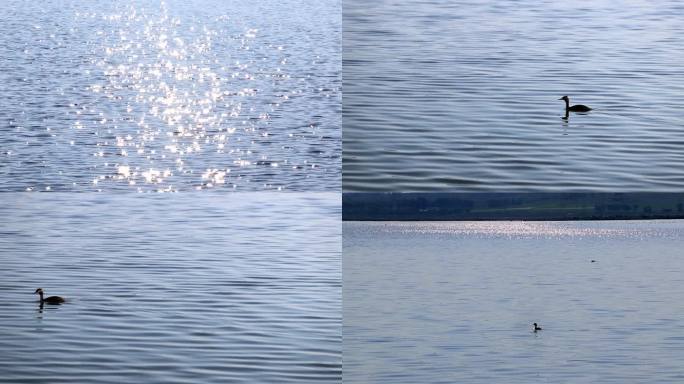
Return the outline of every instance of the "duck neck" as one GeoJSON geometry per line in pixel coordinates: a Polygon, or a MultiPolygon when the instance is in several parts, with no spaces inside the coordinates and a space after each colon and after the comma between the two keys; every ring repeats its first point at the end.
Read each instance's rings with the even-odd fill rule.
{"type": "Polygon", "coordinates": [[[566,110],[569,110],[570,104],[569,106],[570,102],[569,104],[569,99],[564,99],[566,106],[566,110]]]}
{"type": "Polygon", "coordinates": [[[41,292],[37,292],[39,293],[41,303],[44,301],[43,294],[42,290],[41,292]]]}

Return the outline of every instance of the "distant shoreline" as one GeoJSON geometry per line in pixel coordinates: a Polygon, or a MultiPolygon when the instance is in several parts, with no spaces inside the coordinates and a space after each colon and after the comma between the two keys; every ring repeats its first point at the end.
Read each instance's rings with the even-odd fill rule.
{"type": "Polygon", "coordinates": [[[620,193],[581,192],[575,193],[436,193],[393,193],[343,193],[343,221],[475,221],[514,220],[547,221],[677,219],[684,219],[684,193],[648,192],[620,193]]]}

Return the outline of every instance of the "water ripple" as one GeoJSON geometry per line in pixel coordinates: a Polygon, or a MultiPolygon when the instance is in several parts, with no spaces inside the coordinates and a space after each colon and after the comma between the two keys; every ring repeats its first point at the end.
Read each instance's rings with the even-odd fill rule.
{"type": "Polygon", "coordinates": [[[681,152],[684,139],[681,95],[684,90],[684,71],[678,61],[684,34],[679,2],[667,1],[656,4],[601,1],[581,4],[547,1],[497,2],[385,1],[370,5],[357,0],[344,2],[344,166],[343,187],[346,192],[401,191],[566,191],[570,190],[619,191],[653,190],[680,191],[684,180],[681,152]],[[563,117],[562,95],[569,95],[574,103],[588,104],[596,109],[589,114],[563,117]]]}
{"type": "Polygon", "coordinates": [[[4,192],[0,213],[5,219],[0,225],[0,289],[5,293],[0,318],[0,380],[16,383],[61,382],[115,383],[124,380],[149,383],[226,382],[341,382],[341,319],[340,200],[333,194],[306,194],[238,193],[227,195],[195,192],[170,196],[126,194],[67,193],[33,194],[4,192]],[[40,285],[48,295],[58,294],[67,298],[66,305],[39,307],[32,292],[40,285]]]}
{"type": "Polygon", "coordinates": [[[246,1],[227,4],[210,0],[190,2],[140,0],[123,6],[104,2],[33,5],[13,8],[0,25],[0,31],[10,43],[1,47],[0,79],[6,85],[0,93],[1,120],[0,149],[0,190],[69,191],[115,190],[166,191],[215,188],[256,190],[273,189],[308,190],[339,190],[341,163],[341,88],[339,4],[335,2],[308,5],[297,10],[286,2],[270,2],[257,6],[246,1]]]}
{"type": "Polygon", "coordinates": [[[558,382],[597,383],[652,382],[677,383],[684,374],[679,362],[684,346],[681,330],[684,324],[679,303],[684,290],[681,255],[684,221],[646,221],[538,222],[412,222],[344,222],[344,383],[541,383],[558,382]],[[542,323],[543,331],[532,333],[532,322],[542,323]]]}

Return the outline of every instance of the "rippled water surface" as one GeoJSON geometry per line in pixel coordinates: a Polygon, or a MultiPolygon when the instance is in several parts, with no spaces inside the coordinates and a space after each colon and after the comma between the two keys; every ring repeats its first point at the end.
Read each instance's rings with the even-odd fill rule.
{"type": "Polygon", "coordinates": [[[684,221],[679,221],[617,222],[504,222],[344,223],[344,279],[344,379],[350,383],[680,383],[684,377],[681,358],[684,351],[684,310],[681,304],[684,288],[682,249],[684,245],[684,221]],[[537,333],[532,332],[532,322],[541,323],[543,330],[537,333]]]}
{"type": "Polygon", "coordinates": [[[340,189],[341,156],[341,13],[339,1],[229,1],[206,0],[180,1],[137,0],[132,2],[46,2],[13,1],[6,5],[0,23],[0,149],[0,189],[5,191],[34,190],[179,190],[217,188],[244,189],[335,190],[340,189]]]}
{"type": "Polygon", "coordinates": [[[678,1],[647,2],[641,1],[448,1],[390,0],[371,3],[356,0],[343,1],[344,135],[344,165],[343,188],[347,191],[518,190],[681,190],[684,185],[684,73],[682,47],[684,43],[684,6],[678,1]],[[573,104],[586,104],[596,109],[589,114],[572,114],[565,121],[562,95],[569,95],[573,104]]]}
{"type": "Polygon", "coordinates": [[[339,196],[332,194],[232,194],[220,196],[200,192],[169,196],[127,194],[5,193],[0,208],[0,290],[4,296],[0,318],[0,382],[17,383],[198,383],[341,382],[341,235],[339,196]],[[40,308],[33,290],[41,286],[47,294],[66,297],[65,305],[40,308]]]}

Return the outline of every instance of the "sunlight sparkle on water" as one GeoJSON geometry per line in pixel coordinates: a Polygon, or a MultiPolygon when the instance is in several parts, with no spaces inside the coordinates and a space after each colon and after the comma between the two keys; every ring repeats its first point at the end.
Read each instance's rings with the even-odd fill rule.
{"type": "Polygon", "coordinates": [[[579,227],[569,222],[535,221],[456,221],[452,222],[383,222],[369,223],[368,225],[375,226],[378,230],[397,231],[405,233],[466,236],[500,236],[512,238],[533,237],[555,238],[560,237],[592,237],[615,236],[636,237],[643,236],[643,230],[605,227],[600,225],[601,221],[589,222],[584,226],[579,227]]]}
{"type": "MultiPolygon", "coordinates": [[[[152,10],[128,6],[120,13],[103,16],[110,28],[98,31],[102,41],[100,59],[94,63],[105,77],[88,88],[91,92],[101,94],[114,103],[106,107],[73,105],[74,114],[85,116],[73,124],[73,128],[92,130],[99,139],[95,146],[102,148],[93,155],[105,159],[119,159],[99,168],[112,171],[95,178],[93,184],[124,181],[132,185],[138,182],[155,185],[169,183],[176,177],[201,177],[192,184],[203,186],[225,184],[232,167],[243,168],[256,166],[258,159],[268,155],[261,153],[259,158],[252,160],[253,151],[231,148],[232,143],[245,140],[255,146],[271,137],[268,127],[272,114],[288,96],[282,89],[289,77],[282,66],[287,62],[285,46],[260,46],[256,28],[239,29],[226,17],[221,20],[226,29],[213,28],[194,21],[183,22],[180,18],[171,16],[165,4],[161,3],[161,10],[152,10]],[[208,156],[207,148],[213,153],[223,155],[215,159],[215,167],[203,170],[187,168],[186,162],[192,158],[208,156]],[[239,52],[259,46],[258,55],[235,54],[234,61],[213,49],[217,42],[239,52]],[[281,90],[265,105],[260,90],[275,86],[281,90]],[[146,169],[138,173],[132,169],[146,169]]],[[[101,17],[97,15],[81,15],[87,17],[101,17]]],[[[278,162],[268,162],[274,168],[278,162]]]]}
{"type": "Polygon", "coordinates": [[[213,3],[211,7],[175,2],[99,2],[84,4],[28,4],[10,9],[3,31],[8,38],[3,61],[8,82],[0,92],[5,115],[0,170],[5,176],[0,187],[9,191],[93,191],[136,190],[142,192],[205,189],[209,183],[216,188],[250,191],[285,189],[302,191],[339,189],[341,181],[341,75],[339,45],[340,27],[335,5],[320,3],[294,7],[279,1],[254,4],[213,3]],[[28,25],[31,31],[23,30],[16,25],[28,25]]]}

